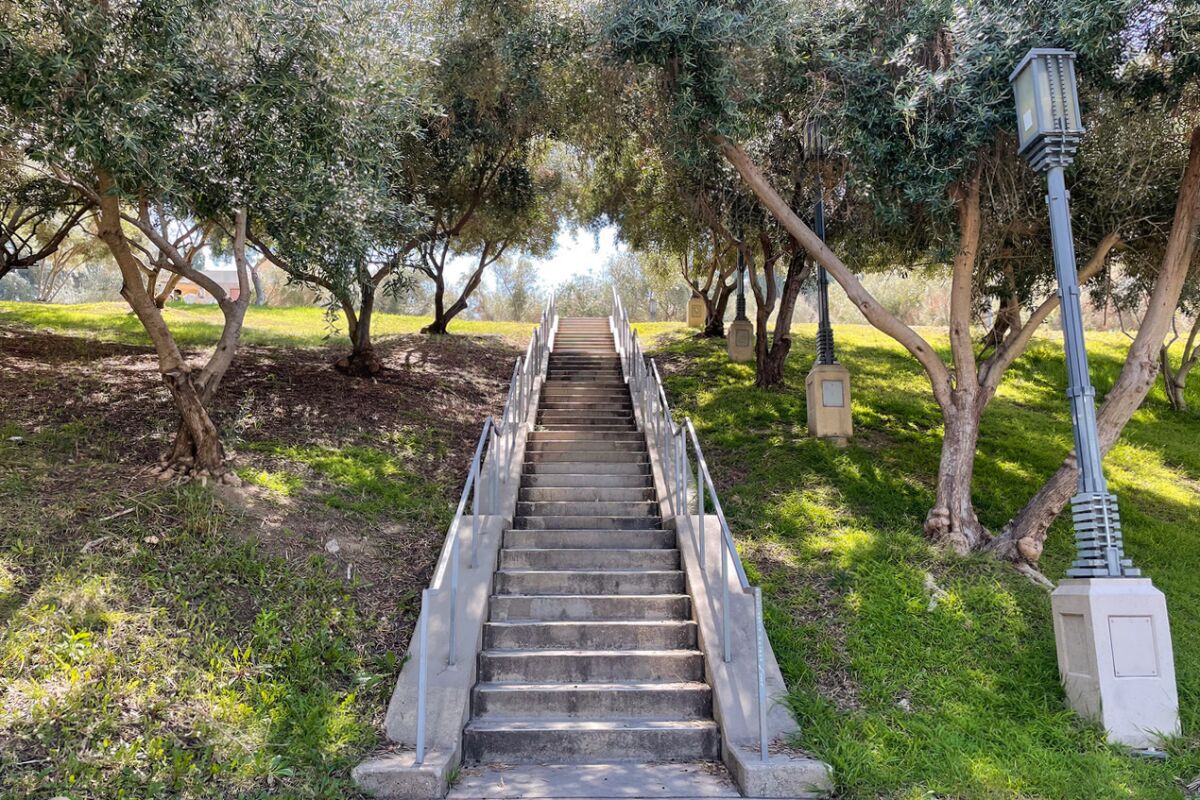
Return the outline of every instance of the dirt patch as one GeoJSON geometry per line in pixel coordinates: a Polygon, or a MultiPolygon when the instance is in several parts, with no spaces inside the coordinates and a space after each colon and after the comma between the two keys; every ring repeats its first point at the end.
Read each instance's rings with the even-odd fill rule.
{"type": "MultiPolygon", "coordinates": [[[[352,582],[361,613],[372,620],[373,649],[404,652],[422,587],[427,584],[457,498],[484,418],[501,412],[518,349],[500,338],[412,335],[388,337],[376,345],[386,370],[373,379],[347,378],[332,368],[338,349],[242,346],[210,410],[237,468],[298,473],[302,489],[286,495],[254,486],[217,490],[218,497],[241,518],[236,530],[292,562],[324,555],[333,571],[352,582]],[[278,446],[318,449],[369,448],[386,453],[388,469],[398,468],[434,491],[432,514],[381,513],[365,514],[328,505],[328,477],[277,454],[278,446]]],[[[80,469],[104,468],[106,485],[122,487],[120,496],[131,500],[158,486],[151,474],[173,437],[177,418],[151,348],[0,326],[0,425],[17,437],[63,430],[61,457],[40,480],[39,491],[71,493],[80,469]]],[[[207,353],[190,353],[199,362],[207,353]]]]}

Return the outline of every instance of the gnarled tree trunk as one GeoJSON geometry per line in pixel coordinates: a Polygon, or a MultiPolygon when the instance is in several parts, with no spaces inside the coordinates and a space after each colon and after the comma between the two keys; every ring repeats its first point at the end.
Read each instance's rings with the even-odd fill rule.
{"type": "Polygon", "coordinates": [[[226,472],[225,453],[217,429],[206,408],[232,360],[237,347],[248,298],[248,279],[245,274],[245,214],[239,212],[236,219],[234,248],[241,286],[241,296],[236,302],[223,295],[219,286],[192,268],[150,224],[138,225],[161,249],[171,249],[173,266],[204,286],[217,297],[224,316],[223,333],[204,368],[196,369],[184,358],[143,279],[143,268],[133,253],[122,226],[123,217],[119,200],[107,175],[101,174],[99,180],[97,232],[114,256],[123,278],[121,293],[144,326],[156,350],[161,375],[180,415],[175,441],[167,458],[167,468],[176,473],[221,476],[226,472]]]}
{"type": "Polygon", "coordinates": [[[1164,344],[1160,350],[1160,360],[1165,392],[1169,403],[1173,410],[1182,412],[1187,410],[1186,385],[1190,373],[1200,361],[1200,344],[1197,340],[1200,335],[1200,313],[1198,313],[1193,323],[1184,346],[1179,367],[1175,369],[1170,356],[1170,344],[1164,344]]]}
{"type": "Polygon", "coordinates": [[[978,519],[973,505],[972,494],[974,463],[983,407],[978,390],[952,390],[950,404],[942,409],[944,432],[937,480],[935,505],[928,513],[924,525],[925,533],[931,540],[960,554],[966,554],[980,547],[990,540],[990,534],[978,519]]]}
{"type": "Polygon", "coordinates": [[[350,353],[335,362],[335,367],[345,374],[356,377],[373,377],[383,370],[383,364],[374,351],[371,330],[375,298],[374,286],[367,281],[361,286],[362,294],[361,305],[356,315],[352,315],[351,311],[346,311],[352,348],[350,353]]]}
{"type": "Polygon", "coordinates": [[[701,295],[705,301],[706,313],[705,324],[700,334],[705,337],[725,338],[725,318],[729,301],[734,292],[734,286],[721,281],[715,287],[711,298],[707,295],[701,295]]]}
{"type": "MultiPolygon", "coordinates": [[[[789,257],[789,265],[779,302],[779,307],[774,330],[768,335],[767,325],[772,308],[760,305],[756,313],[757,328],[756,335],[756,387],[769,389],[783,386],[786,362],[792,346],[790,327],[795,306],[800,290],[810,271],[810,265],[801,251],[792,253],[789,257]]],[[[774,280],[772,272],[769,279],[774,280]]]]}

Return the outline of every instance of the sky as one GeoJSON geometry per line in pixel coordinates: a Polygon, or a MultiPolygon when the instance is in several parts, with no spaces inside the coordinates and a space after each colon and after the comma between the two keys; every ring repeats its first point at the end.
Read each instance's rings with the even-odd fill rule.
{"type": "MultiPolygon", "coordinates": [[[[617,227],[609,225],[600,230],[598,234],[582,229],[575,230],[561,229],[556,239],[555,247],[548,256],[531,259],[538,265],[542,286],[548,289],[558,287],[575,274],[597,272],[614,254],[627,250],[624,245],[617,242],[617,227]]],[[[449,267],[448,272],[452,282],[458,279],[470,268],[474,266],[474,258],[459,258],[449,267]]]]}

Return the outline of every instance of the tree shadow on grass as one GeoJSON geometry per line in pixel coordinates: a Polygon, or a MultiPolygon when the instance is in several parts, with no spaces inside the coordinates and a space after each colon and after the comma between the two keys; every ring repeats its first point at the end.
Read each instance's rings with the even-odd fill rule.
{"type": "MultiPolygon", "coordinates": [[[[921,523],[931,503],[940,442],[940,419],[922,376],[910,359],[843,345],[841,352],[854,377],[856,442],[843,451],[805,437],[801,364],[794,363],[782,392],[760,392],[748,387],[751,372],[701,344],[676,345],[667,384],[675,407],[694,417],[728,515],[753,575],[766,591],[768,629],[802,724],[801,745],[832,762],[846,797],[904,796],[1009,797],[1071,798],[1182,797],[1178,782],[1200,770],[1196,751],[1180,751],[1165,765],[1133,760],[1106,744],[1101,732],[1078,721],[1067,709],[1059,682],[1046,592],[987,557],[957,558],[933,551],[922,537],[921,523]]],[[[1037,354],[1016,373],[1017,398],[1000,397],[985,415],[976,466],[976,503],[984,522],[999,526],[1057,467],[1071,444],[1069,421],[1058,383],[1062,356],[1037,354]]],[[[1200,522],[1197,506],[1161,482],[1172,471],[1163,458],[1147,463],[1145,452],[1118,452],[1114,463],[1141,466],[1139,487],[1126,490],[1131,547],[1166,554],[1174,549],[1159,520],[1200,522]]],[[[1187,664],[1198,662],[1197,625],[1177,617],[1175,641],[1185,730],[1195,730],[1197,677],[1187,664]]],[[[1178,569],[1155,572],[1185,607],[1196,607],[1195,590],[1179,591],[1175,584],[1198,566],[1194,547],[1178,569]]],[[[1052,574],[1060,574],[1070,551],[1069,525],[1059,521],[1045,560],[1052,574]]],[[[1115,375],[1120,359],[1097,359],[1115,375]]]]}

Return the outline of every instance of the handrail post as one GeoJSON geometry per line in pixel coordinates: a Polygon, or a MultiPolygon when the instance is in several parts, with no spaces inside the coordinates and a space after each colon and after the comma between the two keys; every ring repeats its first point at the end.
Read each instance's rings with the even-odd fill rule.
{"type": "Polygon", "coordinates": [[[759,734],[760,742],[760,759],[764,762],[768,760],[768,729],[766,716],[767,708],[765,681],[765,657],[764,628],[761,587],[755,586],[753,590],[755,609],[756,665],[758,697],[759,734]]]}
{"type": "Polygon", "coordinates": [[[500,477],[499,450],[499,445],[495,427],[493,427],[491,437],[492,441],[491,446],[492,453],[489,459],[491,463],[489,472],[491,473],[489,482],[490,486],[489,513],[493,515],[497,514],[499,510],[498,486],[500,477]]]}
{"type": "Polygon", "coordinates": [[[677,462],[676,466],[677,472],[678,503],[676,514],[686,515],[687,508],[686,499],[687,490],[686,477],[686,433],[680,425],[677,442],[677,462]]]}
{"type": "Polygon", "coordinates": [[[451,571],[450,578],[451,584],[450,599],[448,648],[448,657],[447,662],[449,666],[454,666],[456,662],[456,636],[457,604],[459,580],[459,555],[460,551],[458,531],[456,529],[451,548],[451,571]]]}
{"type": "MultiPolygon", "coordinates": [[[[701,570],[704,575],[707,584],[705,530],[705,486],[702,476],[702,460],[697,440],[693,440],[693,446],[696,452],[697,511],[698,518],[699,538],[699,559],[701,570]]],[[[693,432],[690,419],[688,421],[689,430],[693,432]]]]}
{"type": "Polygon", "coordinates": [[[732,662],[732,654],[730,646],[728,631],[729,607],[730,598],[729,594],[728,577],[728,538],[722,529],[721,568],[722,598],[722,637],[723,659],[726,663],[732,662]]]}
{"type": "Polygon", "coordinates": [[[479,512],[481,473],[479,460],[477,456],[471,467],[470,474],[472,481],[472,555],[470,568],[477,568],[477,545],[479,537],[479,512]]]}
{"type": "Polygon", "coordinates": [[[418,664],[418,686],[416,732],[416,748],[415,765],[423,765],[425,755],[426,735],[428,663],[428,617],[432,613],[431,590],[425,587],[421,594],[421,612],[418,636],[419,659],[418,664]]]}

